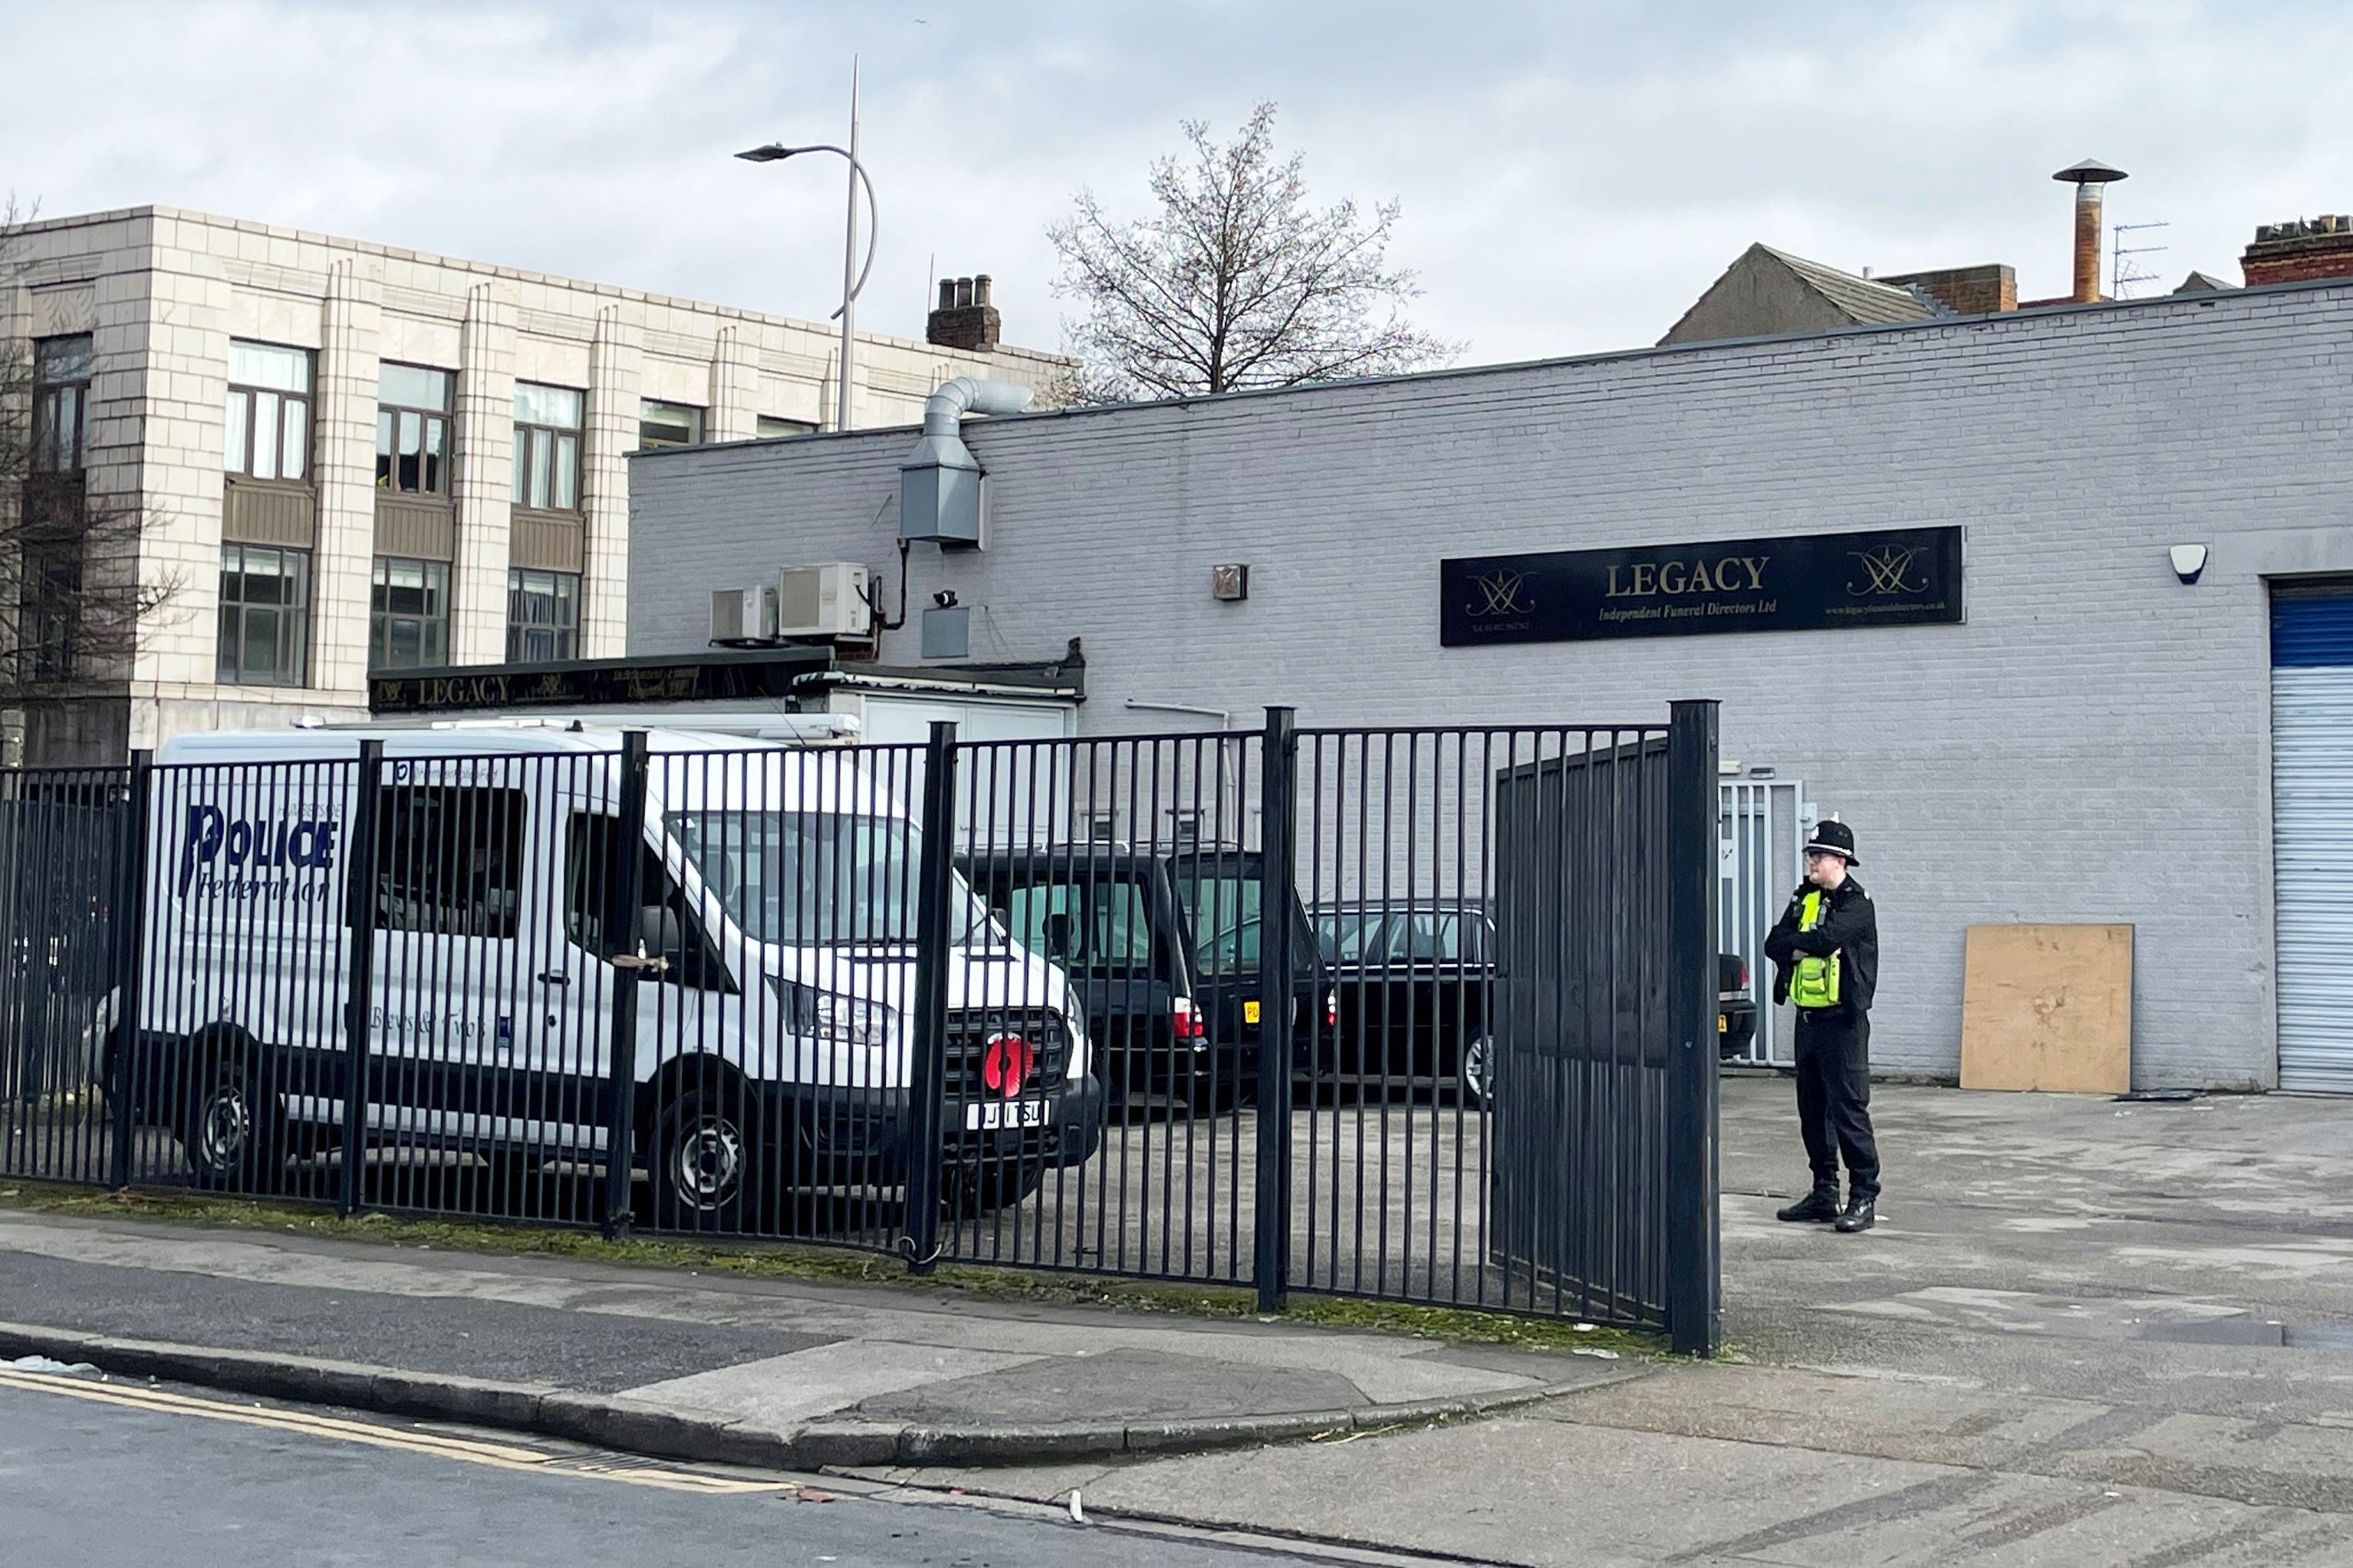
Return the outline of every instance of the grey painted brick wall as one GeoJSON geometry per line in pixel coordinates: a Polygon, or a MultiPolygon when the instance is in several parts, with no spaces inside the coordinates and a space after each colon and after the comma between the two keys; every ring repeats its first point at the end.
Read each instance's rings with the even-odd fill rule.
{"type": "MultiPolygon", "coordinates": [[[[2274,1078],[2266,572],[2353,569],[2353,285],[2270,289],[1659,352],[1153,406],[967,423],[965,437],[991,474],[992,536],[980,555],[915,551],[913,602],[953,586],[974,612],[974,657],[1045,658],[1082,636],[1090,663],[1084,732],[1163,730],[1187,721],[1124,710],[1128,699],[1230,709],[1250,724],[1263,703],[1292,702],[1304,723],[1662,719],[1671,698],[1720,698],[1724,754],[1806,780],[1810,799],[1853,825],[1881,913],[1884,960],[1873,1057],[1884,1070],[1957,1071],[1964,928],[1978,921],[2129,921],[2137,927],[2135,1074],[2140,1085],[2269,1085],[2274,1078]],[[1437,562],[1442,556],[1939,523],[1967,526],[1966,626],[1653,639],[1471,650],[1438,647],[1437,562]],[[2215,546],[2204,581],[2179,585],[2165,547],[2193,540],[2215,546]],[[1250,563],[1249,603],[1212,602],[1210,565],[1250,563]]],[[[879,431],[798,443],[641,456],[632,479],[631,652],[702,647],[708,592],[792,563],[864,559],[895,595],[895,471],[911,435],[879,431]]],[[[886,660],[914,661],[913,627],[885,646],[886,660]]]]}

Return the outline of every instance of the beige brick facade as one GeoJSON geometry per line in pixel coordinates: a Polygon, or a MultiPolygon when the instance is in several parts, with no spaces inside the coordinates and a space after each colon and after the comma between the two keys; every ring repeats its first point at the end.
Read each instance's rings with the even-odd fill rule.
{"type": "MultiPolygon", "coordinates": [[[[149,621],[129,669],[82,669],[88,686],[9,731],[10,763],[104,763],[185,730],[364,715],[373,571],[384,528],[375,463],[379,377],[385,363],[450,372],[450,458],[445,498],[450,664],[499,664],[506,654],[516,381],[539,382],[581,393],[579,655],[621,655],[628,619],[628,453],[638,446],[641,398],[702,408],[705,441],[749,440],[765,416],[821,426],[833,405],[839,335],[824,325],[168,208],[147,207],[21,225],[5,236],[14,277],[0,307],[0,325],[13,336],[93,335],[88,437],[88,494],[145,513],[138,572],[150,589],[170,585],[170,602],[149,621]],[[306,485],[312,515],[305,684],[286,688],[217,680],[230,345],[236,340],[306,350],[312,355],[306,485]]],[[[985,353],[862,334],[851,405],[860,426],[914,424],[929,392],[960,374],[1018,382],[1049,393],[1066,362],[1010,347],[985,353]]]]}

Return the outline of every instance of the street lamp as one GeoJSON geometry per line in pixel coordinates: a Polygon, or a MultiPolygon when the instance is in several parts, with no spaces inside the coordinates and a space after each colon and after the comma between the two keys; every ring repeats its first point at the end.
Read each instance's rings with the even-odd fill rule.
{"type": "Polygon", "coordinates": [[[879,234],[879,208],[869,176],[859,160],[858,76],[854,62],[849,143],[848,148],[828,144],[789,146],[775,142],[737,153],[738,158],[756,163],[777,163],[803,153],[822,153],[843,156],[849,163],[850,176],[846,223],[843,300],[834,315],[841,321],[841,343],[836,400],[836,430],[851,429],[851,388],[854,357],[854,302],[870,274],[879,234]],[[868,245],[863,266],[857,263],[858,197],[862,186],[869,212],[868,245]]]}

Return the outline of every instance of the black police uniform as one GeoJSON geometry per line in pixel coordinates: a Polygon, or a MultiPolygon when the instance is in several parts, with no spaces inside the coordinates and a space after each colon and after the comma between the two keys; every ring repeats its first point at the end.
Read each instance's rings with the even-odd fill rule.
{"type": "Polygon", "coordinates": [[[1851,872],[1838,889],[1825,893],[1822,922],[1813,931],[1799,931],[1804,897],[1820,889],[1802,884],[1767,937],[1764,952],[1776,965],[1775,1001],[1786,1003],[1799,958],[1840,953],[1839,1000],[1831,1007],[1798,1009],[1796,1041],[1797,1092],[1801,1131],[1814,1181],[1811,1195],[1779,1215],[1788,1220],[1838,1220],[1842,1231],[1869,1228],[1880,1186],[1880,1164],[1869,1110],[1869,1011],[1874,995],[1878,957],[1875,909],[1852,873],[1852,834],[1842,823],[1822,823],[1807,847],[1840,852],[1851,872]],[[1838,1172],[1841,1157],[1848,1172],[1848,1205],[1842,1214],[1838,1206],[1838,1172]]]}

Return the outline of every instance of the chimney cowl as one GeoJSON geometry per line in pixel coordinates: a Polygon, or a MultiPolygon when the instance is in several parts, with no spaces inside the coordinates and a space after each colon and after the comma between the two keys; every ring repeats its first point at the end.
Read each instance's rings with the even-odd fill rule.
{"type": "Polygon", "coordinates": [[[2095,159],[2087,158],[2070,167],[2055,173],[2052,177],[2055,181],[2079,184],[2102,184],[2121,181],[2128,177],[2126,173],[2095,159]]]}

